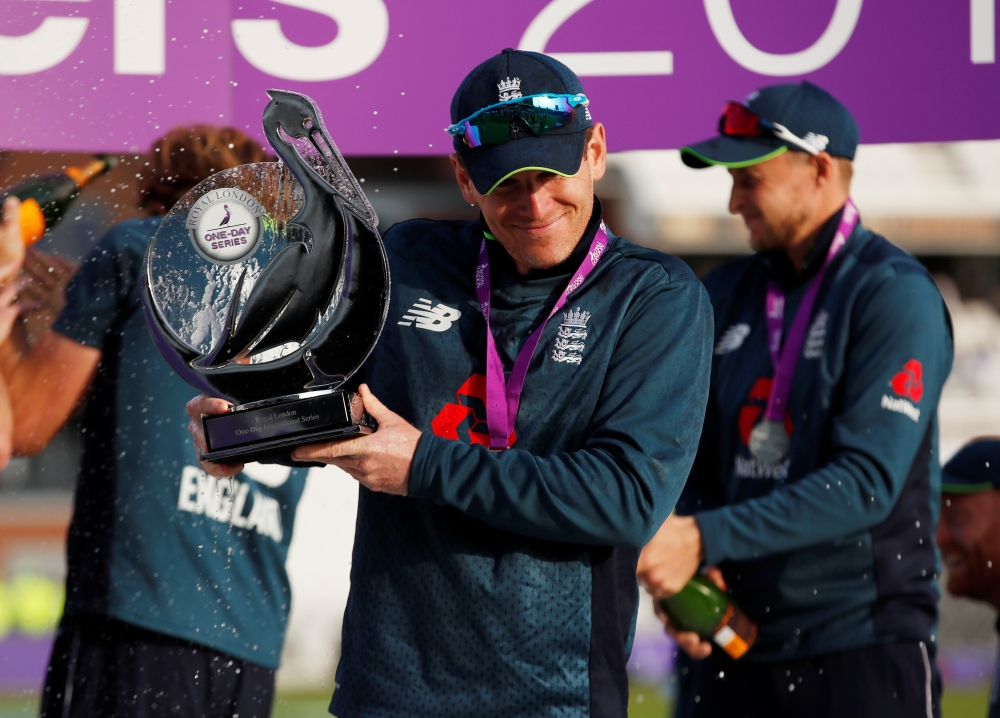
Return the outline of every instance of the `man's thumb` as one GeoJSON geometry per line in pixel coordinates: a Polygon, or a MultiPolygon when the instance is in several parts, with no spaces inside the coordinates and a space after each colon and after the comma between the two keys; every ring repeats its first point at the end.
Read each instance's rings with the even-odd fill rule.
{"type": "Polygon", "coordinates": [[[363,401],[366,411],[377,421],[381,424],[385,421],[396,417],[396,414],[390,410],[376,398],[369,388],[367,384],[362,384],[359,389],[359,393],[363,401]]]}

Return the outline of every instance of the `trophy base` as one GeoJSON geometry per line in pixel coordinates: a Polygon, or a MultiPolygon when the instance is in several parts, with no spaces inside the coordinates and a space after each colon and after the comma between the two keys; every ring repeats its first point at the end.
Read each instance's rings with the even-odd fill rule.
{"type": "Polygon", "coordinates": [[[320,390],[233,407],[229,413],[202,417],[207,449],[200,459],[219,463],[276,462],[289,463],[291,450],[297,446],[353,437],[372,433],[374,422],[365,412],[359,395],[342,391],[320,390]]]}

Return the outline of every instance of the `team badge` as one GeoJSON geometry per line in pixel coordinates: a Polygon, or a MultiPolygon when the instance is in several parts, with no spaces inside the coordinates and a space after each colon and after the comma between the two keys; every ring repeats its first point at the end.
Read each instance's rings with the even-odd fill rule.
{"type": "Polygon", "coordinates": [[[522,94],[520,90],[521,80],[517,77],[512,79],[508,77],[500,81],[497,86],[499,91],[499,101],[504,101],[521,98],[522,94]]]}
{"type": "Polygon", "coordinates": [[[578,307],[567,312],[563,312],[564,319],[559,328],[553,347],[551,358],[556,362],[580,365],[582,361],[582,355],[585,348],[585,342],[588,336],[587,323],[591,316],[590,312],[583,311],[578,307]]]}

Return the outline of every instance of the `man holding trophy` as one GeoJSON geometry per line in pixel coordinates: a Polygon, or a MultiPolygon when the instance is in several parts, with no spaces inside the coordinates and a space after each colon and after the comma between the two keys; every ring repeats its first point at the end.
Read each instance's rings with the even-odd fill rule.
{"type": "MultiPolygon", "coordinates": [[[[481,209],[481,218],[472,222],[408,221],[391,228],[383,239],[393,285],[381,336],[357,375],[365,411],[379,423],[375,432],[355,426],[349,438],[294,447],[292,460],[339,465],[362,484],[342,654],[330,711],[337,716],[436,715],[626,715],[628,690],[626,671],[638,598],[635,570],[638,553],[674,507],[692,463],[704,415],[712,348],[712,311],[705,290],[686,266],[675,258],[633,245],[606,227],[592,186],[605,172],[605,128],[592,120],[590,102],[573,71],[546,55],[507,49],[476,67],[459,86],[451,105],[454,173],[464,198],[481,209]]],[[[201,395],[188,404],[197,446],[207,451],[203,415],[240,416],[246,407],[201,395]]],[[[313,387],[331,384],[333,359],[306,352],[313,387]]],[[[243,426],[313,419],[290,411],[280,410],[232,424],[243,426]]],[[[241,464],[202,462],[216,477],[233,474],[241,464]]],[[[254,351],[243,348],[233,355],[252,367],[254,351]]],[[[341,181],[333,193],[347,197],[354,191],[341,181]]],[[[248,312],[229,323],[238,334],[248,312]]],[[[327,158],[326,143],[313,135],[314,143],[327,158]]],[[[319,121],[310,114],[301,124],[311,128],[319,121]]]]}

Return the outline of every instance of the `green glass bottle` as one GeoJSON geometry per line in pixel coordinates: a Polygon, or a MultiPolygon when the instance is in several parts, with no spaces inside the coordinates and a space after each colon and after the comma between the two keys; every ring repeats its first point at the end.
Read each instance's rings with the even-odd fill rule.
{"type": "Polygon", "coordinates": [[[12,195],[17,197],[22,201],[20,221],[22,235],[25,245],[32,244],[53,228],[65,215],[80,193],[81,189],[91,180],[115,166],[117,159],[108,155],[98,155],[84,167],[68,167],[60,173],[36,177],[21,182],[3,193],[4,198],[12,195]]]}
{"type": "Polygon", "coordinates": [[[695,632],[704,640],[714,642],[736,660],[747,652],[756,639],[758,627],[735,603],[706,576],[697,573],[679,592],[668,598],[660,600],[660,606],[669,618],[672,625],[679,630],[695,632]]]}

